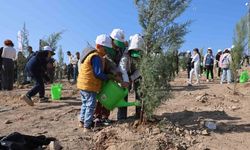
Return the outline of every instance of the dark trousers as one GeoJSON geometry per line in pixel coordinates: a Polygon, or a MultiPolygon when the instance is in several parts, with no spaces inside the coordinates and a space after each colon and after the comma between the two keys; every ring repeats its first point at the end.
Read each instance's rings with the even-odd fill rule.
{"type": "Polygon", "coordinates": [[[222,70],[219,66],[218,68],[218,72],[217,76],[220,77],[221,75],[222,70]]]}
{"type": "Polygon", "coordinates": [[[1,77],[2,81],[1,79],[2,83],[2,89],[5,90],[11,90],[13,89],[14,77],[14,61],[12,59],[4,58],[2,60],[2,75],[1,77]]]}
{"type": "Polygon", "coordinates": [[[211,73],[211,79],[213,79],[213,65],[206,65],[206,76],[208,80],[209,78],[209,73],[211,73]]]}
{"type": "Polygon", "coordinates": [[[190,77],[190,72],[192,68],[191,67],[187,67],[187,68],[188,80],[190,77]]]}
{"type": "Polygon", "coordinates": [[[77,81],[78,71],[78,66],[77,65],[73,67],[73,77],[75,83],[77,81]]]}
{"type": "Polygon", "coordinates": [[[35,83],[34,87],[29,91],[28,91],[27,95],[30,97],[34,96],[38,93],[39,93],[39,97],[41,98],[44,97],[45,93],[45,89],[43,79],[41,75],[35,75],[31,77],[34,79],[35,83]]]}
{"type": "Polygon", "coordinates": [[[69,82],[72,76],[73,78],[73,65],[71,64],[70,63],[67,67],[67,76],[69,82]]]}
{"type": "MultiPolygon", "coordinates": [[[[117,120],[122,120],[127,118],[127,107],[120,107],[119,109],[118,107],[117,120]]],[[[136,100],[140,100],[139,89],[139,81],[138,81],[136,82],[135,82],[134,86],[135,92],[135,96],[136,100]]],[[[136,105],[135,114],[135,118],[138,119],[140,118],[141,107],[137,106],[136,105]]],[[[124,99],[127,103],[128,100],[128,97],[127,95],[124,99]]]]}

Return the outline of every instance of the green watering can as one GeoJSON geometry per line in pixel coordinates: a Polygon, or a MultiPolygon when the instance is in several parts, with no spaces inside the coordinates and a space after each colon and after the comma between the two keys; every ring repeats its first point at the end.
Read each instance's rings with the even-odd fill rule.
{"type": "Polygon", "coordinates": [[[242,72],[240,76],[240,83],[243,83],[248,82],[249,76],[249,75],[247,70],[246,70],[242,72]]]}
{"type": "Polygon", "coordinates": [[[51,94],[52,100],[60,100],[62,91],[62,84],[53,84],[51,87],[51,94]]]}
{"type": "Polygon", "coordinates": [[[128,89],[120,87],[117,83],[111,80],[108,81],[103,83],[100,93],[98,93],[97,98],[97,99],[106,109],[111,110],[112,110],[117,107],[137,106],[140,106],[140,103],[138,102],[128,102],[124,101],[124,99],[128,94],[128,89]]]}

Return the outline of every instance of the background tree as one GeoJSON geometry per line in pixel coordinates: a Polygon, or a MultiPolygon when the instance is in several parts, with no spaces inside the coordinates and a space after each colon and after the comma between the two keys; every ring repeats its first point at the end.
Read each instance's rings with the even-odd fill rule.
{"type": "Polygon", "coordinates": [[[64,58],[63,50],[61,45],[60,44],[58,51],[58,67],[57,65],[58,69],[58,75],[60,76],[58,76],[60,80],[61,81],[63,77],[63,72],[64,58]]]}
{"type": "Polygon", "coordinates": [[[173,60],[173,55],[174,51],[178,49],[184,41],[183,38],[187,32],[186,27],[191,22],[178,23],[174,20],[181,15],[188,6],[190,4],[190,0],[135,0],[135,3],[138,9],[139,15],[139,22],[143,29],[144,40],[146,48],[145,49],[145,53],[141,61],[140,68],[142,77],[141,82],[140,91],[142,94],[142,112],[141,119],[150,118],[153,114],[154,110],[164,101],[168,99],[171,96],[170,91],[170,86],[169,82],[173,77],[174,65],[172,64],[173,60]],[[143,112],[145,112],[145,116],[143,112]]]}
{"type": "Polygon", "coordinates": [[[238,74],[238,70],[240,67],[240,63],[243,57],[243,53],[245,48],[246,48],[247,44],[247,21],[246,17],[243,17],[236,25],[234,39],[234,46],[231,51],[232,60],[232,64],[230,65],[232,72],[234,80],[234,87],[233,91],[235,95],[237,92],[237,81],[239,77],[238,74]]]}
{"type": "Polygon", "coordinates": [[[27,57],[29,53],[28,50],[29,43],[29,39],[28,36],[29,38],[29,33],[26,27],[26,25],[24,22],[23,27],[21,31],[21,34],[22,38],[21,42],[23,50],[24,57],[25,55],[27,57]]]}
{"type": "Polygon", "coordinates": [[[46,38],[40,40],[40,48],[44,47],[45,46],[50,46],[54,52],[55,51],[57,50],[57,45],[59,41],[62,37],[62,35],[64,31],[60,31],[62,32],[57,32],[53,33],[46,38]]]}

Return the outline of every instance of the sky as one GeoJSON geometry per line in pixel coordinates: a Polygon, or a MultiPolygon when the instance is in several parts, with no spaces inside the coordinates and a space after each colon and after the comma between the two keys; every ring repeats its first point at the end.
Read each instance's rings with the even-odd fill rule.
{"type": "MultiPolygon", "coordinates": [[[[138,15],[137,10],[134,4],[134,0],[61,0],[0,0],[0,47],[5,39],[12,39],[17,49],[17,32],[23,28],[24,21],[29,32],[29,41],[34,50],[38,50],[39,44],[39,39],[45,38],[49,35],[54,32],[64,31],[61,39],[58,45],[61,45],[66,55],[66,51],[70,50],[73,54],[77,51],[81,51],[86,46],[87,42],[93,44],[97,35],[102,34],[109,34],[115,28],[120,28],[124,30],[126,39],[131,35],[138,33],[142,33],[142,29],[138,22],[138,15]]],[[[182,51],[191,50],[196,47],[206,49],[210,47],[215,51],[229,47],[231,47],[233,39],[235,25],[239,21],[242,16],[246,15],[247,11],[247,6],[244,4],[249,0],[193,0],[189,7],[177,20],[177,22],[184,22],[188,20],[192,21],[191,25],[188,28],[189,32],[185,37],[185,41],[180,50],[182,51]]]]}

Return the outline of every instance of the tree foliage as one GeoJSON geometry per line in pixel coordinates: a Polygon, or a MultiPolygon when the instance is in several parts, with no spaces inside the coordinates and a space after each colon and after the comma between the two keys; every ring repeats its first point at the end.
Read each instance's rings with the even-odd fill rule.
{"type": "Polygon", "coordinates": [[[243,17],[236,25],[234,39],[234,47],[233,47],[231,52],[232,60],[232,64],[230,65],[233,75],[235,83],[234,86],[234,93],[236,93],[236,88],[238,76],[238,70],[240,66],[240,63],[242,59],[244,50],[246,48],[247,44],[247,21],[246,17],[243,17]]]}
{"type": "Polygon", "coordinates": [[[174,60],[173,56],[173,52],[179,48],[184,41],[183,38],[187,31],[186,27],[191,22],[177,23],[175,22],[176,18],[180,16],[188,6],[191,0],[135,0],[135,3],[138,9],[139,15],[139,22],[143,29],[143,34],[146,48],[140,65],[140,69],[142,77],[140,89],[142,96],[143,109],[147,117],[151,117],[154,111],[163,101],[167,100],[170,96],[170,86],[169,82],[173,77],[174,66],[172,62],[174,60]]]}
{"type": "Polygon", "coordinates": [[[58,42],[62,37],[63,31],[59,32],[57,32],[53,33],[46,38],[45,38],[41,40],[40,41],[40,49],[45,46],[50,46],[54,52],[55,51],[56,51],[58,43],[58,42]]]}
{"type": "Polygon", "coordinates": [[[59,70],[58,69],[59,73],[59,78],[61,81],[63,74],[63,70],[64,60],[64,56],[62,47],[60,44],[58,51],[58,66],[57,66],[59,70]]]}
{"type": "Polygon", "coordinates": [[[29,38],[29,33],[26,27],[26,25],[24,22],[23,27],[21,31],[22,40],[21,41],[23,52],[24,56],[26,56],[27,57],[29,53],[28,50],[29,43],[29,39],[28,36],[29,38]]]}

